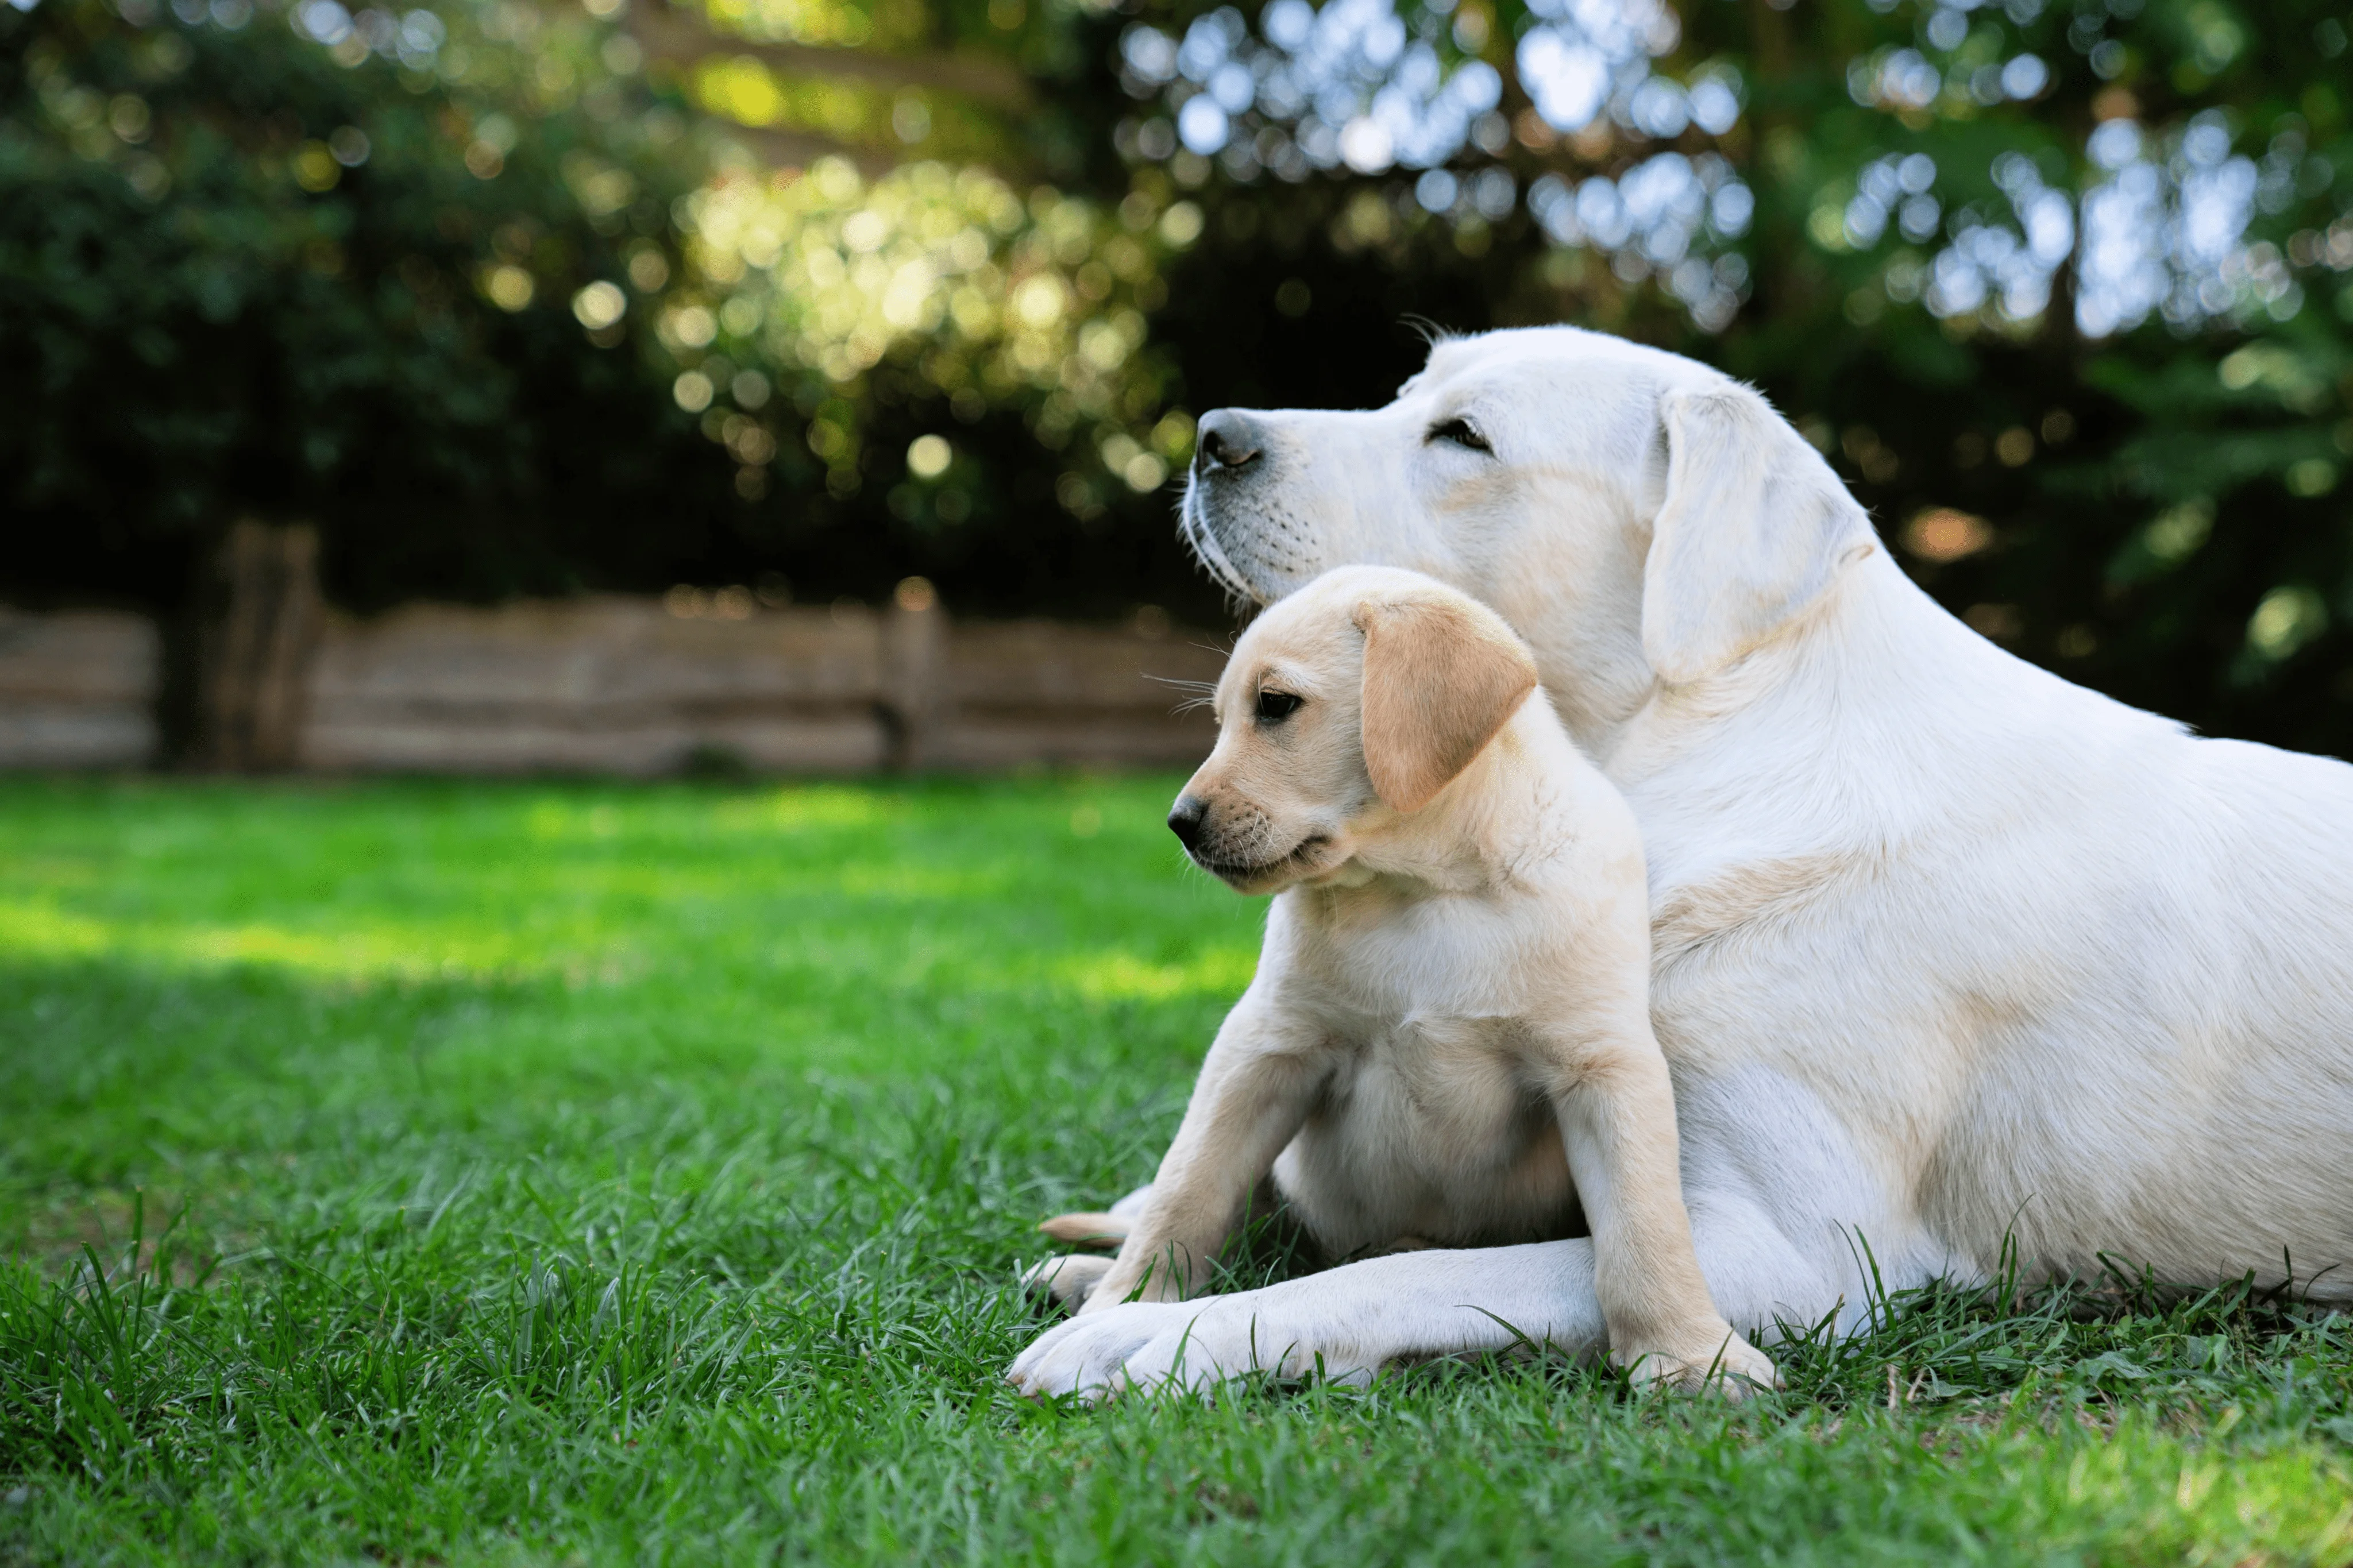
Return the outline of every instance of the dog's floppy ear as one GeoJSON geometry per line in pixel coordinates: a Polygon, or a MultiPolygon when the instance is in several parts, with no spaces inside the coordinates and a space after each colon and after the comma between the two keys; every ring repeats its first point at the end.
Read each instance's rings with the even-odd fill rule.
{"type": "Polygon", "coordinates": [[[1641,616],[1643,650],[1656,673],[1672,685],[1695,680],[1730,663],[1816,602],[1843,567],[1875,548],[1869,520],[1819,454],[1757,395],[1742,386],[1704,391],[1668,394],[1661,402],[1669,467],[1664,500],[1657,516],[1645,568],[1641,616]]]}
{"type": "Polygon", "coordinates": [[[1353,618],[1365,637],[1361,702],[1362,749],[1373,787],[1385,803],[1400,813],[1417,812],[1464,769],[1512,716],[1537,683],[1531,652],[1494,613],[1450,590],[1372,596],[1358,605],[1353,618]]]}

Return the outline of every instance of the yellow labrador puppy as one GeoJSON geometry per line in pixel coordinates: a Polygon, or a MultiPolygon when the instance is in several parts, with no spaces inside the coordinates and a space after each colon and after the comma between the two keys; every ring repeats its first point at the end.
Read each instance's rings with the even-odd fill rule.
{"type": "MultiPolygon", "coordinates": [[[[1050,1259],[1030,1277],[1090,1314],[1134,1300],[1179,1301],[1196,1286],[1266,1177],[1318,1243],[1335,1255],[1544,1239],[1573,1233],[1579,1205],[1592,1233],[1593,1277],[1613,1360],[1646,1381],[1775,1384],[1773,1363],[1736,1335],[1709,1298],[1682,1196],[1671,1079],[1649,1018],[1650,925],[1643,853],[1630,809],[1571,742],[1540,693],[1531,651],[1493,612],[1431,579],[1393,568],[1345,567],[1271,607],[1241,637],[1216,692],[1219,742],[1178,798],[1169,822],[1196,862],[1245,894],[1275,893],[1259,970],[1211,1046],[1180,1127],[1152,1185],[1108,1215],[1067,1215],[1041,1228],[1068,1241],[1124,1233],[1117,1257],[1050,1259]]],[[[1263,1345],[1265,1367],[1282,1364],[1284,1346],[1263,1345]]]]}

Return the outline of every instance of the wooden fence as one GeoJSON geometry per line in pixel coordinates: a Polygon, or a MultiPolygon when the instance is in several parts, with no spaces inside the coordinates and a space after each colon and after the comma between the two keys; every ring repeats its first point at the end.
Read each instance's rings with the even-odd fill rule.
{"type": "Polygon", "coordinates": [[[155,699],[161,667],[160,641],[152,623],[141,617],[98,611],[34,616],[0,609],[0,768],[81,769],[140,766],[156,752],[155,699]]]}
{"type": "MultiPolygon", "coordinates": [[[[755,609],[745,597],[592,598],[482,608],[417,605],[366,620],[323,614],[300,657],[281,659],[283,689],[256,698],[290,727],[291,742],[265,754],[279,766],[304,773],[588,773],[652,776],[703,766],[797,774],[895,769],[995,770],[1028,765],[1180,766],[1207,754],[1215,731],[1202,711],[1181,712],[1188,683],[1215,679],[1224,637],[1148,623],[1124,628],[953,620],[918,587],[889,608],[755,609]]],[[[158,647],[152,626],[135,616],[92,614],[37,616],[0,613],[0,769],[132,767],[154,760],[158,647]]]]}

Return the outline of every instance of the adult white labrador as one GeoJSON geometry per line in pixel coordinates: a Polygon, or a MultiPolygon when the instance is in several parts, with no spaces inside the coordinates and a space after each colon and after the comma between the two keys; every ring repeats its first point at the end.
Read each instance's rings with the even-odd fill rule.
{"type": "MultiPolygon", "coordinates": [[[[1870,1259],[1888,1289],[1988,1277],[2012,1235],[2031,1272],[2093,1271],[2105,1253],[2183,1283],[2255,1276],[2327,1300],[2353,1300],[2353,766],[2246,743],[2201,739],[2015,659],[1950,617],[1905,577],[1823,460],[1758,395],[1694,362],[1578,330],[1544,328],[1443,342],[1388,408],[1362,413],[1222,411],[1204,419],[1184,526],[1208,567],[1237,593],[1269,600],[1341,562],[1411,566],[1490,603],[1530,642],[1560,716],[1631,803],[1645,837],[1651,891],[1654,1026],[1673,1068],[1685,1190],[1700,1264],[1724,1315],[1769,1343],[1774,1323],[1861,1319],[1870,1259]]],[[[1022,1385],[1050,1392],[1176,1375],[1196,1384],[1256,1366],[1364,1375],[1399,1357],[1507,1348],[1523,1333],[1589,1355],[1605,1342],[1585,1240],[1378,1258],[1246,1294],[1103,1310],[1050,1330],[1015,1365],[1022,1385]]]]}

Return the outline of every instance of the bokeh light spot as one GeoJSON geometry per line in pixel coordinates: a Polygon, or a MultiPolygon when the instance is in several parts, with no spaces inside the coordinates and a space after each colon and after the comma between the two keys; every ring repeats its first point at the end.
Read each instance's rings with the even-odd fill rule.
{"type": "Polygon", "coordinates": [[[944,438],[935,434],[926,434],[911,442],[907,454],[907,465],[910,472],[919,479],[936,479],[946,471],[953,458],[953,448],[944,438]]]}
{"type": "Polygon", "coordinates": [[[572,311],[583,326],[592,331],[599,331],[611,327],[621,320],[627,309],[626,298],[618,288],[609,281],[598,280],[586,285],[575,293],[572,301],[572,311]]]}

